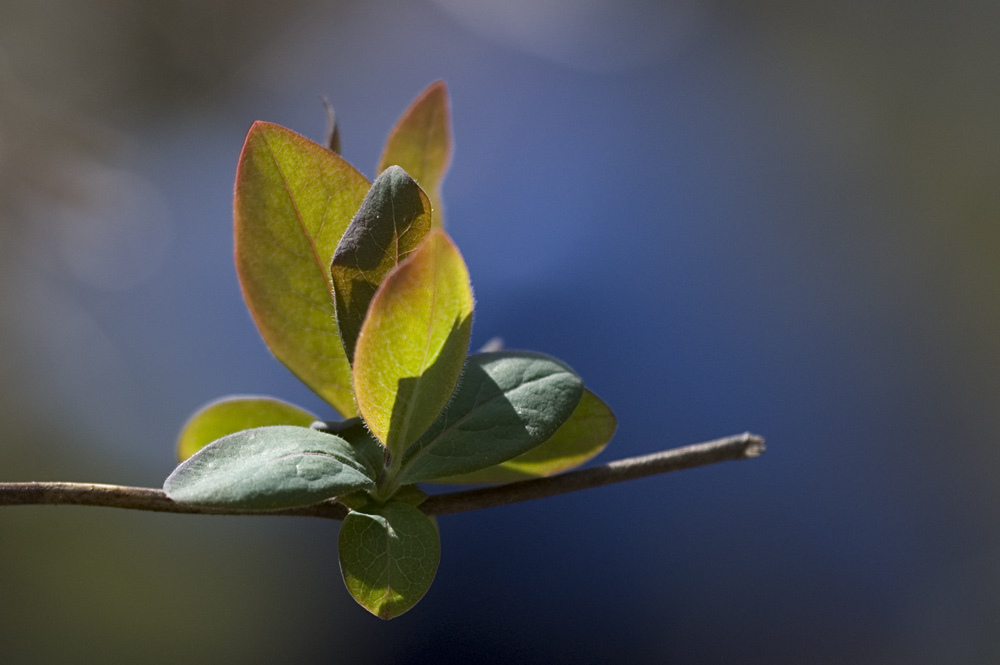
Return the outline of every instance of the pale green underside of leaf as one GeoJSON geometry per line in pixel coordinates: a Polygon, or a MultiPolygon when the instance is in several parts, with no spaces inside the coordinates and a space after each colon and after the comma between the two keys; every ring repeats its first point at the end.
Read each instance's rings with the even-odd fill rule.
{"type": "Polygon", "coordinates": [[[583,396],[568,420],[546,441],[525,453],[498,465],[467,474],[435,479],[435,483],[449,484],[466,483],[504,483],[550,475],[568,470],[583,464],[601,452],[613,437],[617,426],[616,418],[610,408],[589,390],[584,390],[583,396]]]}
{"type": "Polygon", "coordinates": [[[441,197],[441,186],[451,160],[452,150],[452,131],[447,88],[443,81],[438,81],[429,86],[410,106],[399,119],[389,135],[377,168],[377,174],[394,164],[400,166],[410,174],[429,196],[434,212],[434,223],[436,227],[443,227],[444,219],[441,197]]]}
{"type": "Polygon", "coordinates": [[[211,402],[192,415],[183,427],[178,440],[177,454],[180,461],[184,461],[206,445],[223,437],[243,430],[266,426],[285,425],[307,427],[317,419],[314,415],[298,407],[270,397],[250,396],[230,396],[211,402]]]}
{"type": "Polygon", "coordinates": [[[429,234],[419,249],[387,275],[372,301],[357,343],[354,360],[354,387],[358,407],[372,433],[396,456],[426,430],[448,402],[458,382],[469,341],[473,303],[467,270],[458,250],[443,231],[436,230],[429,234]]]}
{"type": "Polygon", "coordinates": [[[374,480],[349,443],[340,437],[301,427],[274,426],[241,431],[213,442],[177,467],[165,481],[164,490],[169,497],[179,503],[210,507],[264,510],[311,505],[329,498],[355,491],[373,489],[374,480]]]}
{"type": "Polygon", "coordinates": [[[239,163],[234,204],[236,266],[244,296],[256,324],[269,348],[292,372],[345,416],[356,415],[352,394],[350,368],[338,330],[329,269],[337,244],[368,191],[370,183],[341,157],[289,130],[269,123],[256,122],[250,130],[239,163]]]}
{"type": "Polygon", "coordinates": [[[383,619],[391,619],[409,610],[424,596],[433,581],[440,559],[440,542],[436,526],[431,518],[409,503],[392,501],[383,506],[371,506],[361,511],[351,511],[344,520],[339,534],[339,550],[341,571],[348,590],[354,599],[371,613],[383,619]]]}
{"type": "Polygon", "coordinates": [[[468,356],[460,385],[446,410],[420,439],[404,453],[398,482],[402,484],[429,481],[488,468],[522,454],[549,439],[570,416],[580,401],[584,391],[582,380],[565,364],[544,355],[528,352],[505,351],[468,356]]]}
{"type": "Polygon", "coordinates": [[[349,359],[353,359],[355,345],[371,300],[387,273],[414,252],[431,228],[431,205],[426,195],[411,177],[401,167],[393,166],[384,171],[375,181],[339,243],[331,266],[338,323],[342,340],[349,359]]]}

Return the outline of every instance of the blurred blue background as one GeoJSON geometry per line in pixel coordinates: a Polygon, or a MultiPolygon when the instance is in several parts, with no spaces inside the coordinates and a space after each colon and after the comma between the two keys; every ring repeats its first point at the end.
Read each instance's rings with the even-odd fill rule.
{"type": "Polygon", "coordinates": [[[768,437],[768,452],[760,460],[719,465],[542,501],[441,518],[443,560],[432,590],[412,612],[385,624],[355,605],[342,586],[336,556],[337,524],[305,519],[213,518],[66,507],[0,509],[0,661],[7,663],[537,662],[554,663],[994,663],[1000,658],[1000,492],[996,433],[1000,428],[1000,5],[994,2],[615,0],[384,0],[335,2],[47,0],[0,5],[0,480],[84,481],[159,486],[174,465],[174,437],[189,414],[214,397],[236,393],[272,394],[325,414],[330,412],[268,353],[244,308],[232,263],[232,182],[242,139],[253,120],[269,119],[321,141],[325,122],[319,96],[332,100],[341,124],[345,156],[370,177],[389,127],[428,83],[443,77],[451,90],[456,152],[444,190],[450,231],[464,252],[478,297],[473,346],[499,334],[509,346],[548,352],[570,363],[616,411],[621,426],[603,461],[750,430],[768,437]]]}

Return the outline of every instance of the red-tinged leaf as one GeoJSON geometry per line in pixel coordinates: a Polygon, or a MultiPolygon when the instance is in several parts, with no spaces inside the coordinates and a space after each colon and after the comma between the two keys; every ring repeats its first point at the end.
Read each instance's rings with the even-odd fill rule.
{"type": "Polygon", "coordinates": [[[329,266],[339,241],[369,189],[369,182],[342,158],[327,149],[287,129],[270,123],[257,122],[250,129],[238,164],[234,205],[236,267],[246,302],[262,336],[274,355],[304,382],[345,416],[355,415],[351,384],[351,370],[338,331],[329,266]]]}
{"type": "Polygon", "coordinates": [[[449,100],[446,84],[442,81],[437,81],[429,86],[410,106],[399,119],[389,135],[377,168],[379,174],[391,165],[398,165],[408,172],[429,196],[433,209],[435,227],[443,227],[444,220],[441,196],[441,186],[451,160],[452,148],[452,135],[449,100]]]}

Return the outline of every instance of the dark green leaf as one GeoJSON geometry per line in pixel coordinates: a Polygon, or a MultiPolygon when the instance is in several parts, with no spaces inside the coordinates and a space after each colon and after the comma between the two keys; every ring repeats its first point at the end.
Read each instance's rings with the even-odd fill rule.
{"type": "Polygon", "coordinates": [[[401,166],[415,179],[429,196],[433,209],[435,227],[442,227],[444,219],[441,198],[441,186],[450,163],[452,151],[452,132],[447,88],[443,81],[437,81],[429,86],[410,106],[403,114],[389,135],[377,168],[378,173],[393,165],[401,166]]]}
{"type": "Polygon", "coordinates": [[[273,398],[250,396],[232,396],[217,400],[205,406],[193,415],[184,426],[178,440],[178,458],[182,461],[188,458],[206,445],[229,434],[248,429],[276,425],[290,425],[306,427],[317,419],[312,414],[298,407],[273,398]]]}
{"type": "Polygon", "coordinates": [[[416,485],[411,484],[402,486],[392,495],[391,500],[403,502],[418,506],[426,500],[427,494],[416,485]]]}
{"type": "Polygon", "coordinates": [[[473,302],[468,273],[460,253],[443,231],[434,230],[415,252],[386,276],[371,303],[356,346],[353,369],[355,394],[358,408],[372,433],[396,456],[425,431],[448,402],[458,382],[469,340],[473,302]]]}
{"type": "Polygon", "coordinates": [[[585,389],[582,398],[568,420],[548,439],[529,451],[498,465],[466,474],[435,479],[434,483],[502,483],[555,474],[581,465],[601,452],[613,436],[617,425],[614,414],[606,404],[590,391],[585,389]]]}
{"type": "Polygon", "coordinates": [[[236,267],[247,305],[268,347],[294,374],[346,416],[356,415],[351,386],[351,371],[336,322],[330,266],[337,244],[370,188],[366,179],[338,155],[287,129],[259,121],[250,128],[238,166],[234,206],[236,267]]]}
{"type": "Polygon", "coordinates": [[[358,603],[373,614],[383,619],[390,619],[402,614],[414,606],[425,595],[433,580],[440,560],[440,543],[437,529],[431,518],[409,503],[393,501],[383,506],[370,506],[360,511],[351,511],[344,520],[339,535],[340,567],[348,590],[358,603]]]}
{"type": "Polygon", "coordinates": [[[341,239],[333,258],[331,269],[340,334],[349,359],[353,359],[355,344],[370,302],[386,274],[415,251],[431,227],[431,207],[426,195],[408,174],[400,167],[394,166],[384,171],[373,184],[359,210],[341,239]]]}
{"type": "Polygon", "coordinates": [[[348,442],[356,452],[356,457],[365,464],[371,478],[377,479],[383,468],[385,456],[385,447],[373,436],[360,418],[355,418],[341,423],[342,427],[332,433],[336,434],[348,442]]]}
{"type": "Polygon", "coordinates": [[[175,501],[199,506],[253,509],[275,509],[309,505],[360,489],[371,489],[375,485],[364,463],[358,460],[354,449],[342,438],[307,428],[288,426],[274,426],[241,431],[222,438],[203,448],[175,469],[163,484],[166,494],[175,501]]]}
{"type": "Polygon", "coordinates": [[[570,416],[580,401],[584,390],[581,379],[565,364],[544,355],[526,352],[505,351],[471,355],[467,360],[460,385],[448,407],[421,439],[405,451],[397,483],[412,483],[472,472],[498,464],[524,453],[550,438],[570,416]]]}

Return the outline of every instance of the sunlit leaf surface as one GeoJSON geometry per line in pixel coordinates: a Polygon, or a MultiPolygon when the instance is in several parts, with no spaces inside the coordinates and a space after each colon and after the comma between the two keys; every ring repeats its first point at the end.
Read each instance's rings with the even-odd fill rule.
{"type": "Polygon", "coordinates": [[[366,179],[339,156],[287,129],[270,123],[256,122],[249,131],[239,162],[234,205],[236,267],[247,305],[268,347],[291,371],[345,416],[354,415],[350,368],[337,326],[332,283],[329,269],[337,244],[370,188],[366,179]]]}
{"type": "Polygon", "coordinates": [[[181,464],[165,481],[164,490],[171,499],[180,503],[211,507],[257,509],[274,509],[310,505],[326,499],[358,490],[374,488],[374,481],[350,444],[342,438],[307,428],[290,426],[274,426],[241,431],[213,442],[181,464]]]}
{"type": "Polygon", "coordinates": [[[191,416],[181,431],[178,442],[178,459],[183,461],[211,442],[230,434],[253,428],[277,425],[290,425],[307,427],[317,419],[314,415],[298,407],[273,398],[252,396],[232,396],[217,400],[205,406],[191,416]]]}
{"type": "Polygon", "coordinates": [[[374,506],[358,511],[351,511],[344,520],[339,534],[339,550],[341,571],[347,588],[356,601],[373,614],[383,619],[391,619],[409,610],[424,596],[433,581],[440,559],[440,540],[433,520],[411,504],[402,502],[391,502],[383,506],[374,506]]]}
{"type": "Polygon", "coordinates": [[[469,341],[473,303],[467,270],[458,250],[443,231],[437,230],[431,233],[417,251],[387,275],[372,301],[356,345],[354,361],[354,383],[357,405],[369,428],[395,455],[427,429],[447,403],[458,383],[469,341]]]}
{"type": "Polygon", "coordinates": [[[448,93],[444,81],[438,81],[429,86],[409,107],[395,125],[388,138],[378,165],[378,173],[393,165],[399,165],[410,174],[430,197],[434,212],[434,224],[439,227],[443,226],[443,212],[441,200],[441,185],[450,163],[452,151],[452,134],[448,93]]]}

